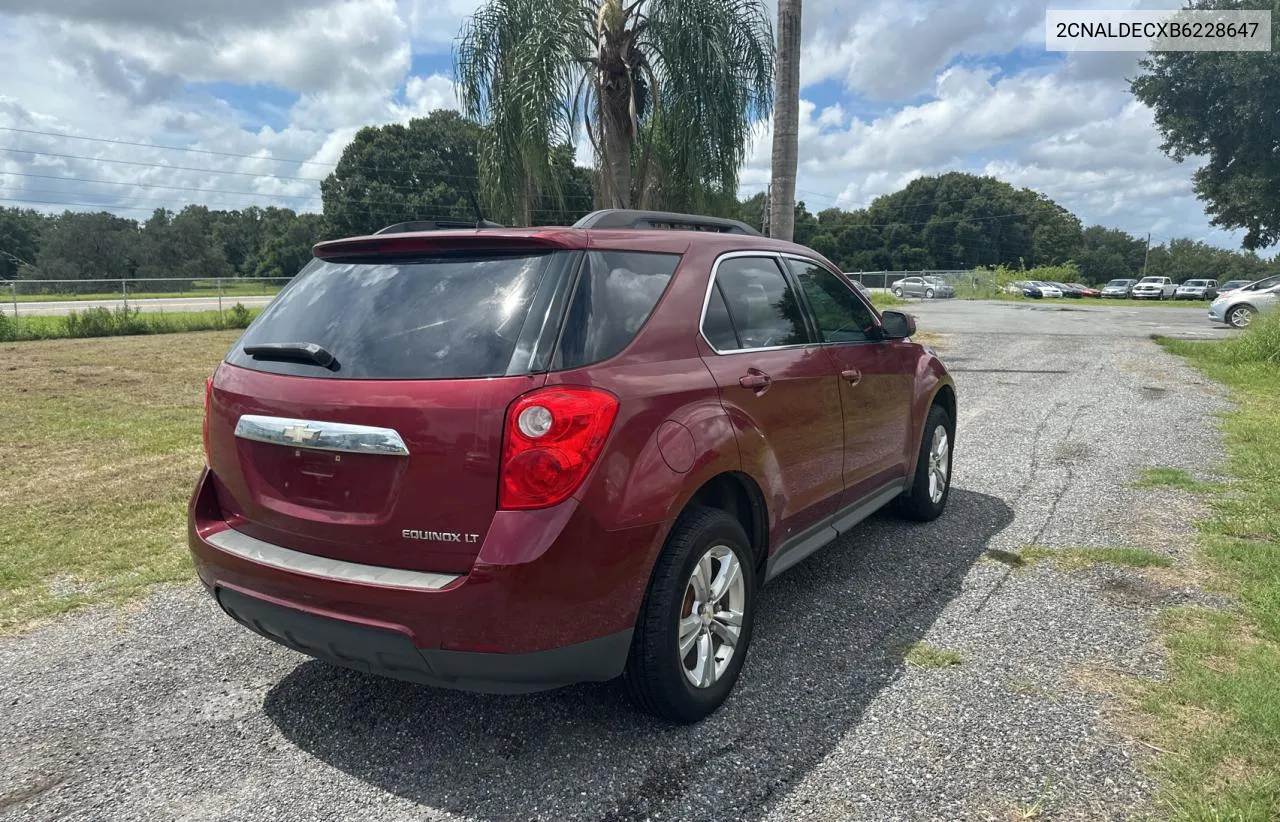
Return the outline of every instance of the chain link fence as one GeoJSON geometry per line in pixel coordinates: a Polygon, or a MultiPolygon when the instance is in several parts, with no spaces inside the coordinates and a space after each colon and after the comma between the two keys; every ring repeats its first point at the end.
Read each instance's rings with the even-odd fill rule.
{"type": "Polygon", "coordinates": [[[179,312],[216,310],[221,313],[238,303],[250,308],[265,306],[292,278],[149,278],[145,279],[80,280],[17,280],[0,283],[0,310],[13,316],[43,316],[62,315],[85,308],[102,307],[112,309],[126,307],[147,311],[179,312]]]}

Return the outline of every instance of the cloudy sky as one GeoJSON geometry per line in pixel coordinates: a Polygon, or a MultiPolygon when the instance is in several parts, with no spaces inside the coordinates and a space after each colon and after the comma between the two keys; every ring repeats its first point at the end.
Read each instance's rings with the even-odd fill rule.
{"type": "MultiPolygon", "coordinates": [[[[404,120],[440,107],[454,107],[450,47],[461,22],[478,0],[6,0],[0,6],[0,30],[6,58],[0,65],[0,203],[58,210],[58,204],[92,204],[139,218],[158,206],[178,208],[191,201],[226,208],[273,204],[319,211],[318,187],[356,128],[404,120]]],[[[1189,185],[1195,162],[1176,164],[1162,156],[1150,113],[1128,94],[1126,79],[1136,74],[1136,55],[1121,53],[1045,53],[1044,20],[1046,7],[1175,7],[1180,3],[938,0],[807,0],[805,7],[799,195],[814,212],[833,206],[860,207],[922,175],[958,170],[987,174],[1046,193],[1090,222],[1118,227],[1160,241],[1183,235],[1234,248],[1240,236],[1211,228],[1189,185]]],[[[769,128],[765,122],[742,177],[743,196],[762,190],[769,177],[769,128]]]]}

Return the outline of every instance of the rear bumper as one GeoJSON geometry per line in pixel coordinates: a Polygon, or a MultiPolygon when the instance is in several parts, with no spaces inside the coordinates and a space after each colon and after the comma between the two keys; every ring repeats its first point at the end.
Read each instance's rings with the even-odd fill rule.
{"type": "Polygon", "coordinates": [[[202,475],[190,506],[188,539],[198,576],[228,614],[253,631],[291,648],[338,665],[415,682],[486,692],[525,692],[617,677],[623,670],[635,619],[665,528],[657,524],[606,532],[573,499],[556,508],[529,512],[502,512],[489,529],[473,567],[464,575],[409,572],[330,561],[244,538],[222,515],[207,472],[202,475]]]}
{"type": "Polygon", "coordinates": [[[506,654],[418,649],[409,636],[392,626],[379,627],[303,611],[224,586],[215,588],[214,594],[222,609],[240,624],[277,643],[332,664],[382,676],[442,687],[493,693],[522,693],[543,690],[581,681],[604,681],[620,675],[630,646],[631,629],[579,643],[540,652],[506,654]]]}

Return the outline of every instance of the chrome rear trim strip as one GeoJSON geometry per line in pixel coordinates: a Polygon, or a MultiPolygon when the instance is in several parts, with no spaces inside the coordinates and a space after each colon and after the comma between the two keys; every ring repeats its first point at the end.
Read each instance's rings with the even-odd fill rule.
{"type": "Polygon", "coordinates": [[[392,429],[358,425],[254,415],[243,415],[236,424],[235,435],[240,438],[290,447],[339,452],[406,456],[410,453],[399,433],[392,429]]]}
{"type": "Polygon", "coordinates": [[[260,540],[233,529],[226,529],[206,538],[208,543],[226,552],[248,560],[282,570],[335,581],[417,590],[440,590],[461,579],[462,575],[423,572],[366,565],[312,555],[292,550],[260,540]]]}

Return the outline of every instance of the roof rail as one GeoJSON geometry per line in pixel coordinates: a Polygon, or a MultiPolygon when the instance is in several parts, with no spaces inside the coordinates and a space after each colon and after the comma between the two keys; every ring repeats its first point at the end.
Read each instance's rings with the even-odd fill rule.
{"type": "Polygon", "coordinates": [[[379,235],[454,229],[505,228],[501,224],[486,220],[475,221],[453,220],[421,220],[417,221],[410,221],[394,224],[375,232],[375,236],[379,235]]]}
{"type": "Polygon", "coordinates": [[[574,224],[573,228],[600,229],[622,228],[637,229],[676,229],[708,231],[759,236],[761,232],[742,222],[726,218],[655,211],[624,209],[605,209],[588,214],[574,224]]]}

